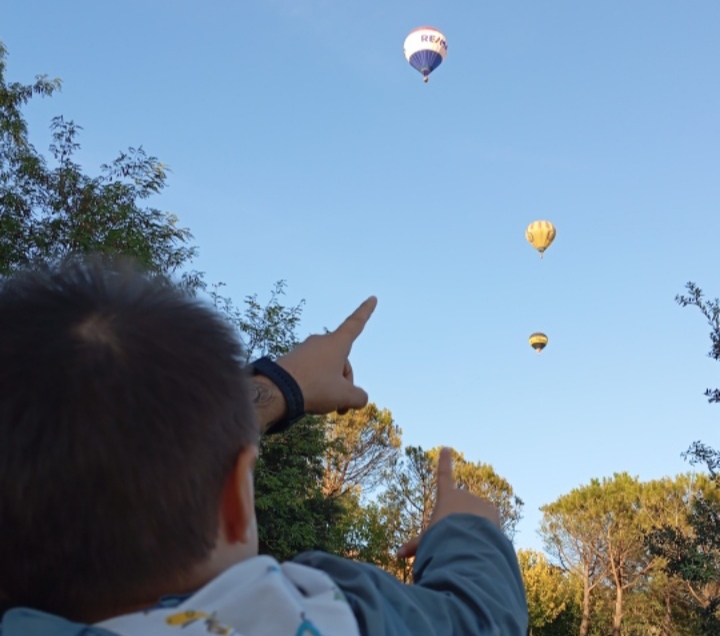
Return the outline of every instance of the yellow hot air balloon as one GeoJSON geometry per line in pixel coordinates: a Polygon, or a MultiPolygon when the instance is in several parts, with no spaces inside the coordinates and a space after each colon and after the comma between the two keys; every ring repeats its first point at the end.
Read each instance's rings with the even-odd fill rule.
{"type": "Polygon", "coordinates": [[[533,222],[526,228],[526,238],[531,245],[540,252],[542,259],[546,249],[551,245],[556,235],[556,229],[550,221],[543,220],[533,222]]]}
{"type": "Polygon", "coordinates": [[[538,354],[544,349],[548,342],[548,338],[545,334],[540,332],[532,333],[529,338],[529,342],[531,346],[535,349],[538,354]]]}

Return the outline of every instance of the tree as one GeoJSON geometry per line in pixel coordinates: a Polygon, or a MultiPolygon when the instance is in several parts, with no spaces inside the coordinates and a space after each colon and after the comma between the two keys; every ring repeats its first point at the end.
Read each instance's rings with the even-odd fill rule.
{"type": "Polygon", "coordinates": [[[601,512],[597,504],[602,496],[601,486],[598,480],[594,480],[587,486],[574,489],[551,504],[542,507],[543,517],[540,530],[547,552],[555,558],[565,571],[579,580],[582,587],[582,603],[579,636],[589,635],[592,593],[605,580],[608,573],[608,564],[602,557],[602,529],[601,512]]]}
{"type": "MultiPolygon", "coordinates": [[[[453,456],[455,475],[457,485],[480,497],[487,499],[498,508],[503,532],[512,540],[515,534],[517,525],[522,518],[522,508],[524,504],[521,498],[517,496],[509,482],[503,477],[497,474],[491,465],[480,462],[476,463],[465,459],[462,453],[453,452],[453,456]]],[[[430,451],[433,464],[437,464],[440,447],[430,451]]]]}
{"type": "Polygon", "coordinates": [[[603,479],[601,484],[603,497],[599,500],[603,534],[600,544],[601,555],[606,561],[606,567],[615,595],[612,631],[613,636],[621,636],[625,593],[643,582],[653,563],[652,559],[648,559],[644,543],[644,538],[648,520],[646,512],[647,507],[646,492],[641,482],[625,473],[616,473],[612,479],[603,479]]]}
{"type": "Polygon", "coordinates": [[[664,520],[653,528],[646,540],[650,553],[661,559],[665,573],[673,580],[682,583],[677,597],[695,615],[700,634],[720,634],[720,528],[717,524],[717,510],[720,505],[720,494],[714,474],[709,477],[698,475],[686,501],[686,506],[682,517],[664,520]]]}
{"type": "Polygon", "coordinates": [[[579,582],[573,579],[559,567],[549,563],[544,554],[531,550],[518,550],[518,558],[525,588],[529,614],[530,636],[562,636],[578,629],[580,611],[578,600],[580,589],[579,582]]]}
{"type": "Polygon", "coordinates": [[[150,271],[164,276],[181,275],[181,281],[189,290],[202,286],[202,276],[196,272],[183,271],[196,254],[196,248],[187,244],[192,237],[188,229],[180,227],[174,215],[142,204],[166,187],[167,167],[141,148],[130,148],[108,164],[103,164],[97,177],[85,174],[74,158],[80,147],[78,137],[81,127],[59,115],[52,120],[51,165],[30,143],[27,124],[21,110],[33,96],[48,97],[61,88],[61,80],[38,76],[32,85],[6,81],[6,50],[0,42],[0,276],[7,275],[20,268],[37,264],[53,264],[78,254],[97,254],[132,257],[150,271]]]}
{"type": "Polygon", "coordinates": [[[326,445],[323,418],[306,417],[281,434],[261,438],[260,455],[256,467],[256,510],[260,548],[261,553],[270,554],[280,561],[287,560],[306,550],[318,549],[338,553],[344,551],[344,536],[341,530],[345,525],[346,512],[340,499],[324,496],[322,489],[323,466],[322,459],[326,445]]]}
{"type": "Polygon", "coordinates": [[[328,447],[324,457],[325,469],[323,483],[323,491],[326,496],[341,496],[351,491],[357,494],[371,491],[389,476],[390,472],[396,464],[401,444],[401,430],[395,423],[391,413],[386,409],[379,409],[374,403],[370,403],[363,409],[349,412],[343,415],[335,414],[328,415],[326,422],[327,426],[328,447]]]}
{"type": "MultiPolygon", "coordinates": [[[[382,495],[381,500],[387,505],[399,508],[405,530],[406,540],[419,533],[427,527],[435,502],[436,480],[436,468],[440,447],[425,451],[420,447],[409,446],[404,449],[405,458],[400,463],[386,492],[382,495]]],[[[501,525],[504,532],[512,538],[517,524],[521,517],[522,500],[515,495],[511,485],[502,477],[498,475],[490,465],[471,462],[465,459],[462,453],[453,450],[454,475],[457,485],[492,502],[500,511],[501,525]]]]}
{"type": "Polygon", "coordinates": [[[580,578],[583,584],[583,606],[580,636],[587,634],[590,626],[591,592],[598,588],[606,588],[612,594],[611,629],[613,636],[619,636],[622,632],[625,596],[630,592],[648,584],[648,575],[654,564],[654,559],[646,550],[644,538],[651,521],[649,511],[655,503],[652,495],[658,493],[626,473],[615,473],[612,478],[592,479],[590,484],[576,489],[549,506],[543,507],[544,517],[541,530],[549,550],[567,571],[580,578]]]}
{"type": "MultiPolygon", "coordinates": [[[[708,356],[717,361],[720,360],[720,300],[716,298],[713,300],[706,300],[701,289],[694,282],[688,282],[686,285],[687,296],[680,294],[676,296],[675,300],[681,307],[694,306],[698,308],[706,319],[711,329],[710,333],[711,347],[708,356]]],[[[716,388],[714,389],[708,389],[704,392],[710,403],[716,403],[720,402],[720,389],[716,388]]],[[[716,462],[720,461],[720,455],[716,452],[712,452],[711,456],[716,462]]]]}
{"type": "MultiPolygon", "coordinates": [[[[692,465],[701,464],[707,468],[713,487],[699,493],[693,498],[691,508],[687,515],[687,528],[683,529],[671,524],[666,524],[656,529],[649,538],[649,549],[664,560],[667,573],[684,582],[689,593],[688,600],[697,618],[701,634],[720,634],[720,498],[716,495],[720,490],[720,452],[699,441],[695,441],[683,455],[692,465]]],[[[676,295],[676,301],[681,307],[696,306],[706,319],[710,328],[711,347],[708,356],[715,360],[720,360],[720,300],[706,300],[702,291],[693,281],[686,284],[687,295],[676,295]]],[[[705,394],[711,404],[720,402],[720,389],[707,388],[705,394]]]]}
{"type": "MultiPolygon", "coordinates": [[[[650,623],[656,626],[658,636],[669,636],[677,634],[691,622],[692,603],[688,601],[691,593],[687,583],[669,571],[666,551],[670,548],[671,537],[689,537],[693,531],[688,518],[694,507],[694,501],[700,495],[707,498],[715,488],[713,481],[703,474],[695,475],[689,473],[670,478],[649,481],[645,486],[646,495],[644,509],[648,519],[648,526],[645,532],[644,542],[649,554],[654,560],[645,589],[645,603],[635,600],[636,612],[644,619],[655,616],[650,623]]],[[[703,590],[693,590],[697,594],[703,594],[703,590]]]]}
{"type": "Polygon", "coordinates": [[[394,559],[392,555],[400,545],[422,532],[428,525],[434,504],[435,474],[435,465],[430,454],[420,447],[408,446],[403,451],[404,457],[398,462],[385,490],[379,496],[378,519],[388,530],[391,540],[383,540],[383,546],[390,548],[384,559],[388,564],[388,570],[402,581],[407,582],[412,580],[412,562],[394,559]]]}
{"type": "Polygon", "coordinates": [[[214,284],[209,292],[215,307],[240,333],[245,347],[246,363],[263,356],[278,357],[290,351],[298,342],[296,332],[301,319],[304,303],[303,299],[296,306],[284,306],[280,301],[285,294],[286,281],[281,280],[276,283],[271,291],[269,300],[263,305],[258,299],[257,294],[246,295],[243,308],[238,308],[231,299],[219,293],[224,283],[214,284]]]}
{"type": "Polygon", "coordinates": [[[405,540],[397,510],[390,507],[384,506],[374,500],[362,506],[358,501],[351,514],[352,520],[345,536],[345,544],[346,550],[342,556],[373,564],[396,576],[401,580],[410,581],[411,572],[408,563],[396,556],[397,547],[405,540]]]}

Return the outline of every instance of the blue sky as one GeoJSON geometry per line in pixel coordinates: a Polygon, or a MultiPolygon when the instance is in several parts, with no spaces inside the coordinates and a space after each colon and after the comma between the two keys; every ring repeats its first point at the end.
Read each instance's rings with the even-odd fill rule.
{"type": "Polygon", "coordinates": [[[307,300],[300,336],[333,327],[367,295],[378,295],[378,310],[352,354],[357,379],[378,405],[391,409],[407,444],[454,446],[472,460],[490,462],[527,503],[516,545],[539,548],[539,507],[588,480],[625,470],[646,480],[689,470],[679,454],[696,438],[718,445],[720,413],[701,393],[720,382],[716,363],[707,358],[709,330],[698,310],[678,308],[673,298],[692,279],[711,296],[719,295],[717,237],[720,232],[720,83],[718,79],[720,5],[714,0],[580,3],[305,0],[71,2],[31,1],[6,3],[0,21],[0,37],[9,49],[8,78],[26,82],[39,72],[63,78],[63,92],[26,109],[35,143],[47,147],[49,118],[60,113],[84,126],[81,160],[90,173],[128,145],[142,145],[172,168],[169,189],[158,202],[192,230],[208,280],[225,282],[236,301],[256,291],[263,300],[277,279],[288,280],[287,303],[307,300]],[[409,30],[426,23],[440,28],[448,39],[448,58],[425,85],[403,58],[402,43],[409,30]],[[544,217],[556,224],[558,237],[542,261],[523,238],[527,223],[544,217]],[[549,334],[549,346],[539,357],[526,340],[537,329],[549,334]]]}

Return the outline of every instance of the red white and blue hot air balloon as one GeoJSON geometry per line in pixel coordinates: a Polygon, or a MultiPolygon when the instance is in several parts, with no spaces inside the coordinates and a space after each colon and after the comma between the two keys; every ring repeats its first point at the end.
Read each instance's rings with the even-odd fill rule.
{"type": "Polygon", "coordinates": [[[424,26],[413,30],[406,38],[404,44],[404,54],[410,65],[423,75],[424,82],[428,82],[429,75],[444,61],[448,48],[445,36],[434,27],[424,26]]]}

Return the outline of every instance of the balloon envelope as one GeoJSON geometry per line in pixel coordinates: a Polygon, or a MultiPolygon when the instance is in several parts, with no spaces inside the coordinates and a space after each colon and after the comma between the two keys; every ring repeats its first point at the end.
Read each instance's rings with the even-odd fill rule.
{"type": "Polygon", "coordinates": [[[529,342],[532,347],[536,350],[538,354],[544,349],[548,342],[548,338],[545,334],[540,332],[532,333],[529,338],[529,342]]]}
{"type": "Polygon", "coordinates": [[[550,221],[543,220],[533,222],[526,228],[526,238],[531,245],[540,252],[542,258],[546,249],[551,245],[555,238],[556,234],[556,229],[550,221]]]}
{"type": "Polygon", "coordinates": [[[425,26],[413,30],[406,38],[404,44],[404,54],[410,65],[423,75],[424,81],[427,82],[430,74],[444,61],[448,48],[445,36],[437,28],[425,26]]]}

